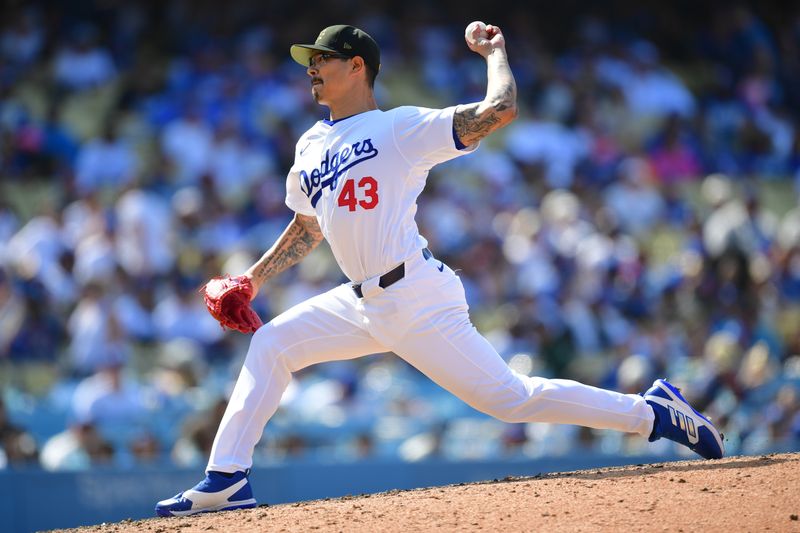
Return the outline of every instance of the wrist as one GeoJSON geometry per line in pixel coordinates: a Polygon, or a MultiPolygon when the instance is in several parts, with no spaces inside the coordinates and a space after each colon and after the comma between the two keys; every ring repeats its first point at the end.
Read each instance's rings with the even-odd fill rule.
{"type": "Polygon", "coordinates": [[[263,280],[258,279],[256,276],[250,273],[245,273],[244,276],[248,279],[250,283],[253,288],[253,299],[260,291],[261,287],[263,284],[263,280]]]}
{"type": "Polygon", "coordinates": [[[251,283],[254,287],[262,284],[261,280],[259,280],[255,273],[254,269],[249,269],[242,274],[245,278],[249,279],[251,283]]]}
{"type": "Polygon", "coordinates": [[[506,53],[505,49],[502,45],[497,47],[493,47],[485,56],[488,61],[491,58],[506,58],[506,53]]]}

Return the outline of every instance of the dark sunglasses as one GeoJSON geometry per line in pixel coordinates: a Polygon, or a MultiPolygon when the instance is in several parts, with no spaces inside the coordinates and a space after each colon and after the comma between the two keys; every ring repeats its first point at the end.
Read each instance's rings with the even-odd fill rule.
{"type": "Polygon", "coordinates": [[[325,64],[332,59],[350,59],[350,57],[342,54],[323,52],[325,53],[318,54],[309,58],[309,67],[314,68],[321,66],[325,64]]]}

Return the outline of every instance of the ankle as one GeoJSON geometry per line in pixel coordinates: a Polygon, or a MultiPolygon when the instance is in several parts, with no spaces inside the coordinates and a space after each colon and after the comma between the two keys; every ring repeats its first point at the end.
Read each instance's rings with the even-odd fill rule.
{"type": "Polygon", "coordinates": [[[658,440],[661,436],[657,431],[659,427],[659,416],[657,410],[650,406],[654,416],[653,421],[653,427],[651,431],[650,435],[648,439],[651,442],[658,440]]]}

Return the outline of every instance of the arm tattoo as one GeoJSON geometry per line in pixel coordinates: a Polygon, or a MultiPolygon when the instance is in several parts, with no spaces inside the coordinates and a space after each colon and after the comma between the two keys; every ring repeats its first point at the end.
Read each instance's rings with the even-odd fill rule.
{"type": "Polygon", "coordinates": [[[516,106],[516,89],[512,78],[512,83],[504,87],[493,103],[494,111],[501,112],[516,106]]]}
{"type": "Polygon", "coordinates": [[[479,103],[474,103],[459,108],[455,113],[453,125],[457,135],[463,144],[470,145],[487,136],[495,129],[500,122],[500,119],[494,111],[489,111],[485,113],[479,113],[479,103]]]}
{"type": "Polygon", "coordinates": [[[487,58],[487,75],[488,81],[486,98],[481,102],[458,106],[454,115],[453,124],[454,129],[460,140],[465,145],[470,145],[481,140],[494,131],[504,126],[513,120],[517,116],[516,96],[516,85],[504,52],[498,55],[487,58]]]}
{"type": "Polygon", "coordinates": [[[251,270],[254,278],[259,285],[299,262],[315,248],[324,238],[315,218],[297,214],[273,247],[264,254],[251,270]]]}

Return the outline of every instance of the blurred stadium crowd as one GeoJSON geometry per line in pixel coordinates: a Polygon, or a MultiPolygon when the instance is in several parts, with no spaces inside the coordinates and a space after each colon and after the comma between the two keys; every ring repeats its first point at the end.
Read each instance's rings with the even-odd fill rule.
{"type": "MultiPolygon", "coordinates": [[[[522,111],[514,125],[484,143],[477,153],[434,169],[419,204],[418,221],[435,254],[461,273],[476,325],[518,372],[573,379],[626,392],[642,392],[655,377],[668,377],[723,427],[731,454],[800,449],[800,140],[800,8],[790,3],[603,2],[602,9],[569,1],[541,8],[536,2],[506,2],[503,8],[466,2],[376,1],[367,6],[251,2],[94,0],[4,2],[0,35],[0,467],[40,464],[52,470],[153,463],[203,466],[249,338],[222,330],[206,312],[196,290],[209,276],[241,272],[273,242],[292,216],[282,199],[297,137],[326,112],[310,99],[308,78],[287,54],[291,42],[312,42],[320,28],[345,20],[369,31],[383,47],[376,94],[383,109],[405,104],[439,107],[482,99],[486,65],[463,44],[463,27],[474,18],[497,23],[505,30],[522,111]]],[[[256,465],[289,458],[323,460],[521,457],[577,453],[674,453],[670,444],[568,426],[500,423],[472,410],[391,354],[311,367],[297,374],[256,452],[256,465]]],[[[268,286],[255,305],[265,319],[344,280],[326,245],[268,286]]]]}

